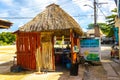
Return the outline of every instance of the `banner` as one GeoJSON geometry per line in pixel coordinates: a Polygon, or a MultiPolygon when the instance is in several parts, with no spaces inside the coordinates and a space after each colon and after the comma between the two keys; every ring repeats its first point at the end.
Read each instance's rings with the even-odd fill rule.
{"type": "Polygon", "coordinates": [[[80,42],[80,47],[81,45],[80,51],[84,56],[84,58],[88,61],[100,61],[100,40],[99,39],[89,38],[83,38],[85,39],[81,39],[80,42]]]}

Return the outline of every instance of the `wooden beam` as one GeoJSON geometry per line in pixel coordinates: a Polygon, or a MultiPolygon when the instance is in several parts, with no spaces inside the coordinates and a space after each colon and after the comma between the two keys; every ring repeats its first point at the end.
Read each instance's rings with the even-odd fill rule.
{"type": "Polygon", "coordinates": [[[54,36],[52,36],[52,58],[53,66],[53,70],[55,70],[55,60],[54,47],[54,36]]]}
{"type": "Polygon", "coordinates": [[[73,50],[74,46],[73,35],[73,31],[74,30],[70,29],[70,35],[71,47],[71,59],[72,61],[70,62],[74,63],[73,58],[73,54],[74,54],[73,50]]]}
{"type": "Polygon", "coordinates": [[[5,26],[0,24],[0,28],[3,29],[7,29],[11,26],[5,26]]]}

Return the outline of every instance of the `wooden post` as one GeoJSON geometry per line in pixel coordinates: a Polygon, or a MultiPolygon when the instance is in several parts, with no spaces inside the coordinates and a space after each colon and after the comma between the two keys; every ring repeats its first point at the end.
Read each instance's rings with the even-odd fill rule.
{"type": "Polygon", "coordinates": [[[119,29],[118,33],[119,39],[119,61],[120,59],[120,35],[119,37],[120,33],[120,26],[117,28],[119,29]]]}
{"type": "Polygon", "coordinates": [[[18,49],[19,45],[18,43],[19,37],[18,38],[19,34],[17,32],[16,37],[16,49],[17,61],[17,66],[19,62],[18,63],[19,59],[18,53],[19,51],[19,47],[18,49]]]}
{"type": "Polygon", "coordinates": [[[73,49],[74,45],[73,36],[73,32],[71,28],[70,31],[70,35],[71,47],[71,59],[73,64],[73,53],[74,55],[73,49]]]}
{"type": "Polygon", "coordinates": [[[54,36],[52,34],[52,58],[53,66],[53,70],[55,70],[55,61],[54,48],[54,36]]]}
{"type": "Polygon", "coordinates": [[[78,37],[77,39],[77,45],[80,50],[80,41],[78,37]]]}

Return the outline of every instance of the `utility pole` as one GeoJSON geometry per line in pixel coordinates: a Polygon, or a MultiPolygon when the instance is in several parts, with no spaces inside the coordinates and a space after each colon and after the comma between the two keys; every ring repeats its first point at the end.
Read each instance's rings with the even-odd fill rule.
{"type": "Polygon", "coordinates": [[[95,37],[100,37],[100,33],[99,26],[97,23],[97,6],[103,4],[108,4],[106,3],[99,3],[95,1],[97,0],[94,0],[93,5],[93,6],[86,4],[83,6],[88,6],[94,9],[94,33],[95,37]]]}
{"type": "Polygon", "coordinates": [[[98,24],[97,23],[97,18],[96,7],[96,0],[94,0],[94,25],[98,24]]]}
{"type": "Polygon", "coordinates": [[[94,0],[94,26],[95,34],[94,32],[95,37],[100,37],[99,25],[98,27],[97,23],[97,12],[96,7],[97,3],[96,0],[94,0]]]}

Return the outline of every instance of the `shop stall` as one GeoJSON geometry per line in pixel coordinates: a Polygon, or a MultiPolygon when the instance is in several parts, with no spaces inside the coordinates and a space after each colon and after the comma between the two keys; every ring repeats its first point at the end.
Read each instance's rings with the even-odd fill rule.
{"type": "Polygon", "coordinates": [[[47,6],[45,10],[39,14],[32,20],[26,24],[20,27],[18,31],[15,32],[16,36],[16,41],[17,53],[16,51],[17,57],[17,65],[18,65],[26,69],[32,70],[36,70],[41,71],[45,69],[45,70],[47,69],[49,71],[55,71],[56,69],[56,64],[63,64],[70,65],[66,63],[70,63],[72,64],[76,63],[76,54],[74,51],[75,46],[81,47],[80,46],[79,36],[82,36],[83,33],[82,30],[77,22],[69,15],[60,8],[59,5],[54,4],[50,4],[52,5],[47,6]],[[68,54],[70,58],[70,62],[67,58],[67,60],[65,60],[65,57],[69,57],[67,56],[68,54]]]}

